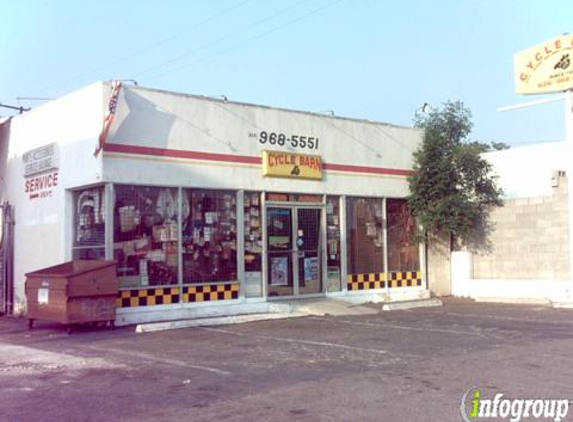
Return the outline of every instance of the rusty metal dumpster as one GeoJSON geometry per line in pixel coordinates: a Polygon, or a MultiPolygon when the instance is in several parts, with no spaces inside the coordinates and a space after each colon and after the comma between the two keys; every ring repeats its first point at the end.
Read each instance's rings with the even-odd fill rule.
{"type": "Polygon", "coordinates": [[[115,261],[95,260],[75,260],[51,267],[46,268],[26,274],[26,282],[25,286],[29,327],[32,328],[35,320],[44,320],[67,324],[70,333],[73,324],[100,322],[106,322],[110,328],[114,328],[118,282],[116,278],[115,261]]]}

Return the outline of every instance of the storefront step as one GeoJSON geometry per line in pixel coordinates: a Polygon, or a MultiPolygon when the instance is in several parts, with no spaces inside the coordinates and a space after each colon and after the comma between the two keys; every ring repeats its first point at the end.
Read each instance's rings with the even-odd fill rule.
{"type": "Polygon", "coordinates": [[[308,315],[321,316],[327,315],[336,316],[363,315],[374,314],[378,313],[378,311],[369,307],[353,304],[345,301],[333,299],[320,299],[316,300],[301,300],[289,302],[289,306],[291,307],[291,312],[296,313],[300,313],[308,315]]]}

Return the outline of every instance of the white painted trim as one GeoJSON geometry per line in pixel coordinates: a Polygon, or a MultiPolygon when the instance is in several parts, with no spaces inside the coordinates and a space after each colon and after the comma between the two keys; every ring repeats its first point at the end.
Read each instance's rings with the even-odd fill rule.
{"type": "Polygon", "coordinates": [[[244,303],[236,299],[233,304],[226,300],[224,304],[207,303],[203,306],[183,307],[178,307],[171,305],[159,305],[147,307],[137,307],[129,310],[131,312],[118,312],[115,324],[119,326],[143,323],[175,320],[240,315],[266,313],[272,311],[268,303],[244,303]]]}

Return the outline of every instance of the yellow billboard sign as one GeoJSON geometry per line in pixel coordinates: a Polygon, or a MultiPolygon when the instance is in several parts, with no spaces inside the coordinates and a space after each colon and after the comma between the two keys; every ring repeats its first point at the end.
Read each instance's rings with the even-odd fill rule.
{"type": "Polygon", "coordinates": [[[516,93],[521,94],[536,94],[549,93],[563,91],[573,88],[573,35],[563,35],[529,49],[523,51],[515,54],[514,59],[515,79],[516,93]]]}
{"type": "Polygon", "coordinates": [[[271,151],[265,150],[263,153],[262,165],[263,171],[263,176],[292,178],[318,180],[322,180],[322,161],[320,156],[314,155],[299,154],[279,151],[271,151]]]}

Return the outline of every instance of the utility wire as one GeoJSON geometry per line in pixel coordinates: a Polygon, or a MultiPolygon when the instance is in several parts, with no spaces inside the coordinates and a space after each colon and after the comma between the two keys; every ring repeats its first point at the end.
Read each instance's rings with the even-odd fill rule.
{"type": "Polygon", "coordinates": [[[189,32],[197,29],[231,12],[232,11],[241,7],[247,3],[254,1],[252,0],[245,0],[233,6],[211,16],[183,30],[157,42],[149,45],[109,63],[76,76],[50,86],[44,87],[37,91],[41,92],[59,87],[95,73],[115,65],[126,61],[132,58],[147,52],[167,43],[189,32]]]}
{"type": "Polygon", "coordinates": [[[389,132],[383,129],[377,125],[374,125],[375,128],[382,133],[398,144],[405,148],[414,154],[414,150],[409,146],[404,143],[395,137],[389,132]]]}
{"type": "Polygon", "coordinates": [[[312,10],[305,14],[284,24],[280,25],[249,39],[209,55],[203,57],[179,67],[145,78],[144,81],[150,81],[162,77],[166,75],[192,66],[203,62],[238,48],[262,38],[280,30],[286,27],[290,26],[339,3],[345,0],[338,0],[312,10]]]}
{"type": "Polygon", "coordinates": [[[378,159],[382,157],[381,152],[375,149],[366,142],[360,139],[359,139],[351,133],[350,133],[343,129],[333,123],[329,117],[325,117],[323,121],[339,131],[340,132],[362,145],[367,149],[374,153],[378,159]]]}
{"type": "MultiPolygon", "coordinates": [[[[323,121],[337,130],[343,134],[347,137],[360,144],[374,153],[379,159],[381,156],[380,152],[373,148],[365,141],[358,138],[352,134],[338,126],[333,123],[333,118],[328,116],[321,116],[315,113],[316,117],[321,117],[323,121]]],[[[214,102],[214,106],[215,105],[230,114],[242,121],[249,126],[253,127],[260,130],[264,130],[251,120],[233,111],[222,103],[218,102],[214,102]]],[[[409,150],[412,151],[409,147],[398,140],[388,133],[381,130],[376,123],[372,123],[375,128],[379,130],[384,134],[389,137],[396,142],[400,144],[409,150]]]]}
{"type": "Polygon", "coordinates": [[[273,19],[295,8],[304,3],[308,2],[310,0],[301,0],[301,1],[282,9],[276,13],[254,22],[238,30],[228,34],[202,46],[194,48],[185,53],[146,69],[139,73],[138,73],[133,77],[139,78],[143,75],[157,69],[185,58],[196,52],[204,50],[210,47],[235,36],[248,30],[260,25],[273,19]]]}

